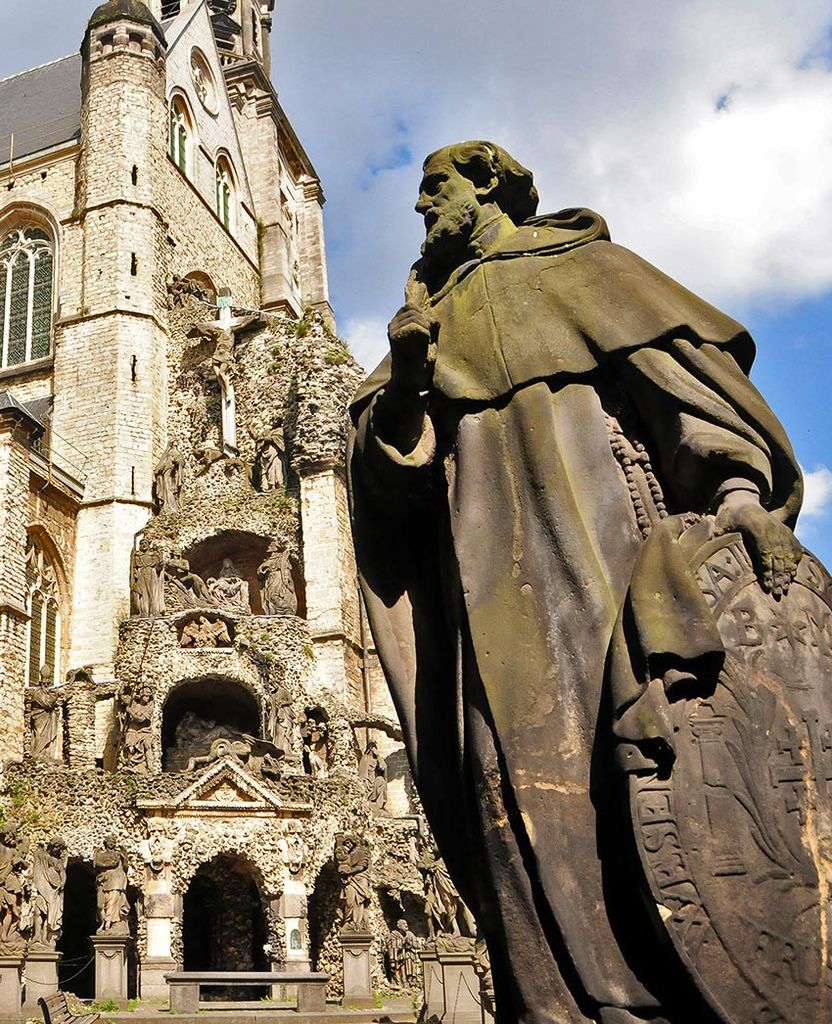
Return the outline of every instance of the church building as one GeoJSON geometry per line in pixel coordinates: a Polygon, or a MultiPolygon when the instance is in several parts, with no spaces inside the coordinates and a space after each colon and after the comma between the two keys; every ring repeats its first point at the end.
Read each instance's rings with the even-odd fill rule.
{"type": "Polygon", "coordinates": [[[26,1007],[60,987],[87,999],[100,992],[105,937],[124,971],[118,998],[167,999],[169,974],[183,970],[268,971],[279,967],[326,972],[330,999],[345,996],[343,933],[356,906],[344,896],[349,871],[362,876],[364,944],[358,951],[374,989],[390,984],[389,947],[426,936],[425,893],[435,862],[403,751],[401,731],[377,662],[358,594],[344,471],[347,404],[364,374],[337,336],[328,296],[320,179],[277,98],[270,62],[275,0],[107,0],[79,28],[79,51],[0,82],[0,733],[0,887],[17,893],[0,925],[0,971],[13,971],[26,1007]],[[96,897],[106,876],[113,898],[96,897]]]}

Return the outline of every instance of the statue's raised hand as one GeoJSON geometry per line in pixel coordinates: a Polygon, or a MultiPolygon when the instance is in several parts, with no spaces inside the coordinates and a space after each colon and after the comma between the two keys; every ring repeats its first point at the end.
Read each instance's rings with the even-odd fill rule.
{"type": "Polygon", "coordinates": [[[727,495],[717,513],[715,526],[719,534],[740,532],[762,587],[778,598],[788,593],[803,555],[803,549],[792,530],[759,504],[759,500],[748,492],[742,491],[727,495]]]}
{"type": "Polygon", "coordinates": [[[398,391],[411,394],[418,393],[425,390],[429,385],[432,373],[434,359],[431,351],[432,333],[431,321],[422,310],[407,303],[396,314],[388,326],[388,336],[392,359],[391,382],[398,391]]]}

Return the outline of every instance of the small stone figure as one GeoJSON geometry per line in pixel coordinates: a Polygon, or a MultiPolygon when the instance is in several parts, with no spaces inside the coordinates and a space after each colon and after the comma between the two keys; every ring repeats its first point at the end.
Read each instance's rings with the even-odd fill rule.
{"type": "Polygon", "coordinates": [[[335,847],[335,858],[342,885],[342,912],[343,918],[342,931],[347,932],[367,933],[371,931],[371,924],[369,916],[369,906],[372,890],[369,871],[370,863],[369,848],[360,842],[355,835],[348,833],[337,837],[335,847]]]}
{"type": "Polygon", "coordinates": [[[25,940],[22,935],[21,920],[23,902],[26,894],[25,875],[27,862],[28,844],[25,840],[21,840],[15,828],[7,827],[0,831],[0,956],[13,956],[25,950],[25,940]]]}
{"type": "Polygon", "coordinates": [[[272,541],[267,550],[267,557],[257,570],[264,615],[296,615],[298,606],[294,582],[292,576],[289,552],[277,541],[272,541]]]}
{"type": "Polygon", "coordinates": [[[130,908],[127,896],[127,858],[125,852],[117,847],[117,840],[115,836],[108,836],[104,843],[104,849],[95,853],[93,863],[96,873],[97,907],[99,928],[97,934],[129,935],[128,917],[130,908]]]}
{"type": "Polygon", "coordinates": [[[316,778],[326,778],[328,771],[327,724],[309,715],[301,729],[304,754],[304,766],[308,774],[316,778]]]}
{"type": "Polygon", "coordinates": [[[182,486],[183,464],[182,456],[172,441],[166,449],[154,472],[153,493],[154,508],[156,513],[171,512],[179,511],[180,506],[179,502],[182,486]]]}
{"type": "Polygon", "coordinates": [[[208,580],[207,586],[215,604],[220,607],[238,610],[245,614],[251,614],[251,609],[248,582],[244,580],[231,558],[224,558],[219,576],[208,580]]]}
{"type": "Polygon", "coordinates": [[[286,483],[285,441],[282,426],[278,425],[274,430],[260,439],[256,458],[257,476],[256,480],[258,488],[261,492],[283,489],[286,483]]]}
{"type": "Polygon", "coordinates": [[[409,928],[406,919],[400,919],[388,937],[387,952],[388,979],[393,987],[402,989],[418,987],[420,983],[420,964],[418,954],[420,947],[420,941],[409,928]]]}
{"type": "Polygon", "coordinates": [[[164,581],[164,565],[155,553],[140,549],[132,553],[131,594],[131,615],[151,616],[164,614],[165,608],[164,581]]]}
{"type": "Polygon", "coordinates": [[[268,734],[276,747],[284,752],[285,756],[289,757],[292,753],[292,736],[293,730],[292,697],[285,685],[280,684],[269,700],[268,725],[268,734]]]}
{"type": "Polygon", "coordinates": [[[187,623],[182,630],[180,638],[180,646],[184,648],[217,648],[228,647],[232,646],[232,639],[227,624],[221,619],[210,619],[205,616],[200,617],[187,623]]]}
{"type": "Polygon", "coordinates": [[[140,687],[129,699],[122,712],[122,726],[121,759],[122,766],[128,770],[141,774],[149,773],[153,767],[151,726],[153,707],[153,699],[150,687],[140,687]]]}
{"type": "Polygon", "coordinates": [[[190,571],[190,565],[185,558],[174,558],[167,561],[165,568],[166,582],[166,602],[168,610],[172,612],[186,610],[190,608],[212,608],[218,605],[202,577],[190,571]]]}
{"type": "Polygon", "coordinates": [[[148,837],[140,846],[145,862],[154,874],[161,874],[171,863],[175,847],[175,842],[167,833],[167,826],[164,820],[157,819],[148,819],[146,823],[148,837]]]}
{"type": "Polygon", "coordinates": [[[52,671],[49,666],[43,665],[40,670],[40,685],[27,690],[30,709],[31,741],[31,753],[34,758],[44,760],[54,760],[57,756],[57,746],[60,717],[59,705],[60,701],[59,695],[52,683],[52,671]]]}
{"type": "Polygon", "coordinates": [[[443,936],[459,937],[463,934],[459,924],[461,918],[468,936],[474,936],[476,929],[474,921],[462,900],[437,849],[426,849],[417,866],[424,878],[425,912],[429,937],[432,941],[443,936]]]}
{"type": "Polygon", "coordinates": [[[44,846],[35,847],[33,859],[33,922],[31,946],[41,950],[53,950],[61,934],[63,910],[63,897],[66,880],[66,867],[67,863],[66,844],[62,838],[56,836],[44,846]]]}
{"type": "Polygon", "coordinates": [[[379,755],[377,742],[370,740],[359,762],[359,775],[365,790],[368,801],[377,813],[386,813],[387,795],[388,782],[386,761],[379,755]]]}
{"type": "Polygon", "coordinates": [[[212,297],[208,289],[193,278],[174,276],[167,286],[171,308],[183,308],[191,298],[204,303],[212,303],[212,297]]]}
{"type": "Polygon", "coordinates": [[[299,875],[309,856],[309,849],[302,836],[302,827],[300,822],[288,820],[285,827],[286,831],[279,841],[278,846],[283,863],[292,875],[299,875]]]}

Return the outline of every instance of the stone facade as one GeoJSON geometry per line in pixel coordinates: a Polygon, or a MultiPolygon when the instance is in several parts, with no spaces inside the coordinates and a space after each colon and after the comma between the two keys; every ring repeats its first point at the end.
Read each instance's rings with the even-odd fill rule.
{"type": "Polygon", "coordinates": [[[63,860],[59,981],[78,995],[91,996],[96,854],[113,834],[127,858],[128,994],[165,999],[164,973],[179,968],[247,970],[281,965],[329,972],[331,997],[342,994],[342,886],[335,858],[337,837],[354,833],[368,849],[373,986],[386,986],[388,936],[402,917],[417,937],[426,935],[422,876],[417,865],[426,835],[395,716],[372,649],[357,589],[345,479],[346,408],[363,373],[335,335],[327,293],[320,181],[279,105],[268,75],[271,4],[241,0],[231,22],[206,0],[167,4],[113,0],[97,9],[82,40],[80,135],[1,169],[0,242],[13,231],[43,231],[53,253],[54,281],[49,353],[0,368],[0,733],[4,751],[0,812],[21,853],[19,933],[24,946],[31,939],[32,861],[48,844],[57,873],[63,860]],[[219,164],[229,171],[228,210],[218,203],[219,164]]]}

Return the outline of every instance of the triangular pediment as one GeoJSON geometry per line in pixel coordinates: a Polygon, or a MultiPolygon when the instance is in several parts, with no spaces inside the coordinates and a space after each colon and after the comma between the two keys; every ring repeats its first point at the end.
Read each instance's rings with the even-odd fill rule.
{"type": "Polygon", "coordinates": [[[278,815],[284,817],[311,813],[311,805],[285,801],[269,787],[256,778],[232,758],[223,758],[208,767],[195,781],[190,783],[178,794],[160,799],[144,799],[138,801],[138,807],[143,810],[176,816],[278,815]]]}

